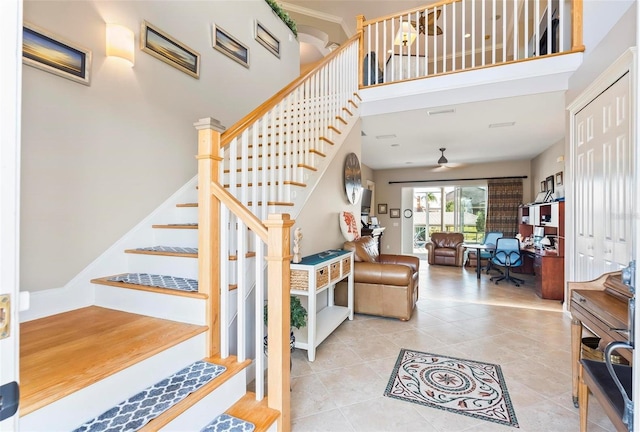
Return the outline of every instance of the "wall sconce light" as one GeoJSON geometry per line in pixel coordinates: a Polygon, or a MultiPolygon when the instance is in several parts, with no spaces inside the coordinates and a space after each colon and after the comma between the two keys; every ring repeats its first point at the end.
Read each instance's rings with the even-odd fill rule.
{"type": "Polygon", "coordinates": [[[417,33],[416,29],[412,26],[410,22],[407,21],[403,22],[401,27],[398,31],[394,39],[394,45],[410,46],[414,42],[417,37],[417,33]]]}
{"type": "Polygon", "coordinates": [[[133,68],[134,62],[134,35],[133,31],[121,25],[115,24],[107,24],[106,29],[106,52],[107,56],[113,56],[121,58],[128,61],[133,68]]]}

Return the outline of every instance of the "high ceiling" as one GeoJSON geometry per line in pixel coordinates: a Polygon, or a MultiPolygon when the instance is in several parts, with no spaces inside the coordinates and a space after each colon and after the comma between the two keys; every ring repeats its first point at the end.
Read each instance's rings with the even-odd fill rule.
{"type": "MultiPolygon", "coordinates": [[[[446,148],[445,154],[450,164],[462,166],[486,162],[531,159],[564,137],[565,121],[565,105],[563,85],[556,83],[542,89],[539,80],[512,85],[508,92],[503,89],[487,92],[488,87],[485,83],[465,87],[465,97],[424,93],[424,102],[407,104],[400,97],[385,99],[383,92],[366,89],[362,90],[362,162],[374,170],[382,169],[425,166],[433,169],[441,155],[439,148],[446,148]],[[448,113],[435,114],[440,111],[448,113]]],[[[426,1],[386,1],[290,0],[282,5],[302,21],[302,29],[314,28],[322,33],[324,22],[332,36],[325,38],[330,43],[341,43],[355,32],[356,16],[361,14],[370,19],[433,3],[426,1]],[[343,30],[342,41],[336,31],[338,25],[343,30]]],[[[561,77],[549,78],[566,82],[569,75],[565,73],[561,77]]],[[[301,40],[310,41],[304,34],[301,40]]]]}

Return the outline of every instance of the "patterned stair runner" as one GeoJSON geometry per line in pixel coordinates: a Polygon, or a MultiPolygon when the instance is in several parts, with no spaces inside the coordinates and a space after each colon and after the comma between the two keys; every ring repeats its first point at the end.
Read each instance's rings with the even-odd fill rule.
{"type": "Polygon", "coordinates": [[[215,419],[201,430],[200,432],[226,432],[230,431],[237,432],[251,432],[255,430],[255,426],[253,423],[242,420],[227,414],[222,414],[215,419]]]}
{"type": "Polygon", "coordinates": [[[193,254],[198,254],[198,248],[190,247],[183,247],[161,246],[154,246],[148,247],[136,248],[136,250],[144,251],[161,252],[178,253],[193,254]]]}
{"type": "Polygon", "coordinates": [[[226,367],[199,360],[176,373],[137,394],[77,428],[74,432],[121,431],[136,431],[152,420],[225,371],[226,367]]]}
{"type": "Polygon", "coordinates": [[[182,291],[193,292],[198,292],[198,281],[194,279],[183,278],[179,277],[164,275],[159,275],[143,273],[128,273],[116,276],[107,279],[110,281],[121,282],[139,285],[158,287],[182,291]]]}

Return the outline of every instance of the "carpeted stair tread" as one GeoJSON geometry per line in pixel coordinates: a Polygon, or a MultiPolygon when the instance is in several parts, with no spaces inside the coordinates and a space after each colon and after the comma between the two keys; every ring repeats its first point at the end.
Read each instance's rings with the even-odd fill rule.
{"type": "Polygon", "coordinates": [[[73,432],[106,431],[137,431],[151,421],[155,419],[197,390],[214,379],[225,371],[226,367],[203,361],[197,361],[159,382],[124,401],[95,418],[90,420],[79,427],[73,432]]]}
{"type": "Polygon", "coordinates": [[[200,298],[207,298],[207,294],[198,292],[198,284],[197,280],[166,275],[158,275],[143,273],[126,273],[122,274],[93,279],[90,281],[93,283],[118,287],[159,293],[180,296],[200,298]]]}
{"type": "Polygon", "coordinates": [[[138,285],[150,286],[189,292],[198,292],[198,280],[167,275],[160,275],[145,273],[126,273],[121,275],[111,277],[110,280],[116,282],[121,282],[138,285]]]}
{"type": "Polygon", "coordinates": [[[194,247],[185,247],[163,246],[156,246],[144,247],[133,249],[129,249],[125,250],[126,253],[145,254],[168,256],[184,257],[193,258],[197,258],[198,254],[198,248],[194,247]]]}
{"type": "Polygon", "coordinates": [[[237,432],[251,432],[255,431],[255,425],[252,423],[229,415],[224,413],[217,417],[202,429],[200,432],[226,432],[230,431],[237,432]]]}

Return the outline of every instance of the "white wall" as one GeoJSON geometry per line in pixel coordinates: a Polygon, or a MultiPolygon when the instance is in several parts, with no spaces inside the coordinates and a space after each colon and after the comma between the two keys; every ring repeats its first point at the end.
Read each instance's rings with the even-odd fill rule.
{"type": "Polygon", "coordinates": [[[101,253],[196,174],[196,133],[192,124],[200,118],[212,116],[228,127],[299,75],[299,48],[290,31],[263,0],[227,1],[27,1],[24,5],[24,20],[92,50],[91,86],[85,86],[27,66],[23,67],[21,255],[21,289],[35,291],[63,286],[101,253]],[[118,59],[105,57],[105,22],[115,22],[126,26],[135,32],[138,47],[142,20],[146,20],[201,54],[200,79],[196,79],[137,49],[134,68],[130,68],[118,59]],[[249,47],[250,68],[245,68],[212,48],[211,26],[214,22],[249,47]],[[281,59],[277,58],[254,40],[253,29],[256,18],[281,41],[281,59]]]}
{"type": "Polygon", "coordinates": [[[346,196],[344,185],[344,165],[347,154],[352,152],[356,153],[361,161],[361,148],[360,121],[354,125],[335,157],[296,220],[291,232],[300,226],[303,236],[301,243],[301,252],[303,256],[309,255],[329,249],[341,248],[345,240],[341,233],[339,222],[339,212],[344,211],[352,211],[358,220],[360,215],[360,202],[351,205],[346,196]]]}
{"type": "Polygon", "coordinates": [[[550,176],[554,177],[554,191],[557,197],[564,196],[565,181],[564,168],[565,165],[564,160],[565,149],[564,144],[564,138],[557,142],[531,161],[531,196],[535,197],[537,193],[541,191],[541,187],[540,183],[550,176]],[[563,181],[561,186],[556,184],[557,173],[562,172],[563,181]]]}

